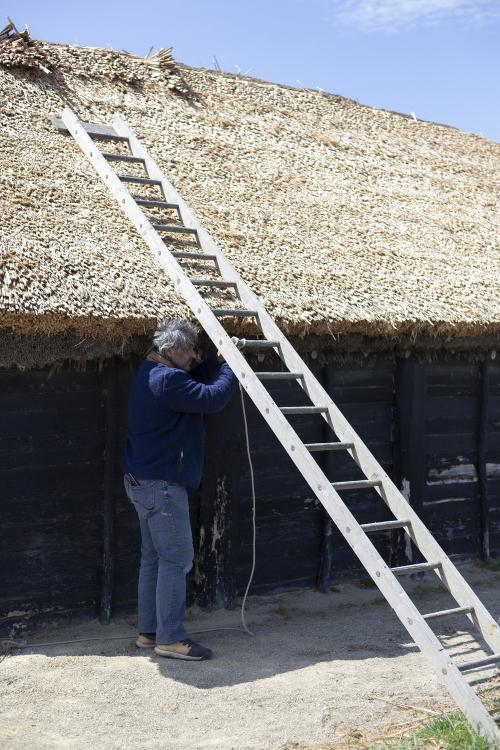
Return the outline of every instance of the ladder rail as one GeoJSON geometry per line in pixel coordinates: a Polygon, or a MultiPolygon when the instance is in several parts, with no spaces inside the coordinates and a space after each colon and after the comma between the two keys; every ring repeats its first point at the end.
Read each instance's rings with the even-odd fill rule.
{"type": "Polygon", "coordinates": [[[461,606],[470,607],[474,610],[467,616],[480,631],[493,652],[500,652],[500,630],[496,622],[469,585],[451,562],[449,558],[353,428],[281,331],[260,301],[242,279],[236,269],[224,255],[212,237],[202,225],[194,213],[164,175],[157,164],[120,115],[113,116],[113,123],[118,134],[128,137],[132,154],[144,158],[149,176],[160,181],[167,201],[178,204],[185,225],[197,230],[200,243],[210,254],[216,255],[221,274],[226,279],[237,283],[241,301],[248,309],[257,311],[260,328],[266,338],[279,341],[282,358],[289,371],[299,371],[303,373],[304,389],[314,403],[328,406],[328,413],[324,415],[340,441],[354,444],[347,451],[362,470],[367,478],[381,480],[381,489],[375,488],[397,519],[405,518],[411,522],[405,530],[428,561],[439,559],[442,564],[436,573],[461,606]]]}
{"type": "MultiPolygon", "coordinates": [[[[160,264],[173,280],[175,289],[181,295],[237,376],[241,384],[313,491],[390,604],[401,621],[468,718],[488,736],[497,741],[500,736],[495,724],[482,704],[410,598],[344,503],[320,467],[219,322],[137,204],[70,109],[66,107],[61,119],[89,159],[126,215],[146,242],[160,264]]],[[[133,156],[140,156],[144,152],[147,172],[152,179],[160,179],[165,197],[169,202],[174,193],[186,225],[198,229],[202,247],[206,241],[212,254],[216,254],[221,263],[221,271],[226,279],[236,281],[244,303],[252,302],[251,309],[257,310],[264,336],[280,341],[281,353],[296,361],[301,367],[292,368],[302,371],[312,387],[313,394],[321,397],[320,403],[335,405],[322,389],[317,391],[315,379],[259,302],[250,291],[213,241],[207,242],[208,235],[173,188],[121,118],[115,118],[115,129],[119,135],[128,137],[133,156]],[[324,392],[328,401],[322,400],[324,392]]],[[[356,434],[356,450],[365,447],[356,434]]],[[[354,431],[347,433],[352,443],[354,431]]]]}

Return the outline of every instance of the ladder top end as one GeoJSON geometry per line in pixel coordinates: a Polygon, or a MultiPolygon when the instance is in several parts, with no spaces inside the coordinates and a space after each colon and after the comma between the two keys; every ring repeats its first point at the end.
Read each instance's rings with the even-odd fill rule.
{"type": "MultiPolygon", "coordinates": [[[[118,135],[114,127],[109,125],[97,123],[92,123],[80,122],[80,124],[89,135],[114,136],[118,135]]],[[[64,132],[68,132],[67,127],[61,118],[52,118],[52,123],[55,128],[64,132]]],[[[73,114],[69,108],[65,108],[62,114],[73,114]]]]}

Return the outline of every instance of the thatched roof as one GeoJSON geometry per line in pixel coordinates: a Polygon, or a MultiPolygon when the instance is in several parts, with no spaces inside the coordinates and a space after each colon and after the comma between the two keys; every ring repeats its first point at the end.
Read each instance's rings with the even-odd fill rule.
{"type": "Polygon", "coordinates": [[[484,138],[409,117],[370,108],[340,97],[280,86],[233,75],[175,65],[169,56],[149,61],[110,51],[7,39],[0,43],[0,160],[0,327],[18,333],[75,331],[79,336],[126,336],[148,332],[157,318],[188,313],[74,141],[54,129],[51,121],[68,103],[83,121],[108,122],[118,111],[129,123],[244,278],[289,335],[353,333],[368,335],[462,337],[500,333],[498,217],[494,179],[498,175],[500,147],[484,138]]]}

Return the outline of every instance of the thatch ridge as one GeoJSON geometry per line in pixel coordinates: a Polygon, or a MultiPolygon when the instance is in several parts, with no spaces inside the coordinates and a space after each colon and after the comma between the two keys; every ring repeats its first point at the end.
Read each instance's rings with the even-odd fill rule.
{"type": "Polygon", "coordinates": [[[189,314],[183,305],[74,142],[54,130],[50,120],[68,103],[82,119],[109,122],[115,110],[125,117],[285,332],[292,336],[352,334],[387,337],[430,336],[449,338],[500,334],[498,219],[495,190],[500,147],[482,137],[362,105],[345,98],[177,64],[164,70],[122,53],[34,42],[28,70],[18,62],[6,68],[10,42],[0,44],[2,167],[0,181],[0,326],[19,333],[74,331],[103,337],[144,335],[158,317],[189,314]]]}

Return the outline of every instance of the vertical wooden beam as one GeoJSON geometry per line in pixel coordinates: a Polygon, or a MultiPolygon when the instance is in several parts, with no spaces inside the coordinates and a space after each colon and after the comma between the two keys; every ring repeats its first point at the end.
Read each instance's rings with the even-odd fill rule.
{"type": "Polygon", "coordinates": [[[195,569],[196,601],[203,607],[209,607],[218,603],[229,609],[236,607],[236,570],[234,560],[234,550],[237,543],[236,532],[237,505],[239,500],[238,485],[238,474],[246,458],[246,452],[242,422],[240,394],[239,390],[224,410],[220,413],[209,415],[206,422],[206,442],[205,465],[201,489],[200,520],[200,542],[195,569]]]}
{"type": "MultiPolygon", "coordinates": [[[[415,356],[407,359],[397,361],[395,376],[395,402],[394,481],[413,508],[422,517],[423,499],[426,479],[425,472],[425,418],[426,372],[425,364],[418,361],[415,356]]],[[[399,532],[396,542],[396,555],[401,565],[411,563],[413,555],[409,538],[404,532],[399,532]]]]}
{"type": "MultiPolygon", "coordinates": [[[[402,450],[401,442],[403,429],[402,418],[401,390],[402,384],[402,360],[396,360],[394,368],[393,413],[392,455],[393,463],[393,467],[392,478],[396,486],[401,489],[403,485],[402,450]]],[[[409,563],[409,557],[406,553],[406,545],[405,532],[402,530],[396,530],[391,533],[390,557],[388,564],[393,567],[409,563]]]]}
{"type": "Polygon", "coordinates": [[[487,453],[488,431],[488,421],[490,397],[490,361],[487,357],[481,364],[480,369],[480,398],[477,463],[477,467],[479,486],[480,518],[481,538],[481,548],[480,552],[482,561],[489,561],[490,557],[490,542],[489,538],[490,526],[490,519],[487,476],[487,453]]]}
{"type": "Polygon", "coordinates": [[[118,389],[117,366],[113,360],[105,370],[105,432],[106,436],[105,451],[104,485],[103,508],[103,560],[100,611],[100,624],[109,624],[111,619],[114,570],[114,487],[115,469],[117,457],[117,395],[118,389]]]}
{"type": "MultiPolygon", "coordinates": [[[[317,588],[322,593],[327,593],[330,589],[333,577],[334,541],[334,532],[335,526],[329,514],[323,506],[322,511],[322,522],[323,522],[321,551],[317,579],[317,588]]],[[[333,368],[333,363],[323,366],[317,376],[323,386],[332,398],[334,397],[332,390],[332,379],[330,375],[330,368],[333,368]]],[[[333,473],[334,469],[335,453],[327,452],[321,455],[320,464],[326,475],[333,481],[333,473]]],[[[332,434],[328,425],[324,421],[322,441],[327,442],[332,441],[332,434]]]]}

